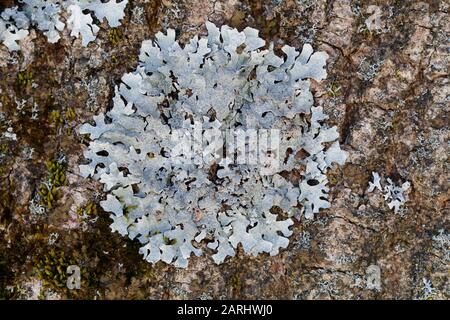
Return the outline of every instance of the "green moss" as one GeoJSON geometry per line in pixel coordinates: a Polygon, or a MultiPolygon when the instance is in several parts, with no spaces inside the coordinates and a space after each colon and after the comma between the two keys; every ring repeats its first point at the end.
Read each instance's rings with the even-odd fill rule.
{"type": "Polygon", "coordinates": [[[65,173],[66,169],[64,165],[60,163],[55,160],[50,160],[46,162],[48,174],[47,180],[41,184],[38,190],[38,193],[41,198],[41,204],[45,206],[50,209],[54,207],[55,203],[60,199],[61,195],[58,189],[62,186],[68,185],[68,181],[65,173]]]}
{"type": "MultiPolygon", "coordinates": [[[[76,114],[73,108],[69,108],[63,113],[59,110],[52,110],[49,115],[48,117],[49,121],[50,124],[56,126],[54,127],[62,126],[76,119],[76,114]]],[[[71,134],[71,128],[68,127],[66,131],[67,134],[71,134]]]]}
{"type": "Polygon", "coordinates": [[[57,125],[55,126],[64,124],[64,119],[60,111],[58,110],[54,110],[50,112],[49,118],[49,122],[52,124],[57,125]]]}
{"type": "Polygon", "coordinates": [[[48,242],[49,236],[49,234],[48,225],[44,223],[45,224],[37,225],[36,225],[34,230],[33,230],[31,235],[29,237],[30,241],[43,243],[44,242],[48,242]]]}
{"type": "Polygon", "coordinates": [[[67,257],[63,251],[56,252],[53,248],[51,250],[42,256],[35,259],[35,265],[37,274],[39,279],[43,280],[44,284],[55,287],[60,288],[66,287],[67,277],[67,266],[75,264],[73,259],[67,257]]]}
{"type": "Polygon", "coordinates": [[[112,64],[116,64],[120,61],[119,60],[115,55],[112,55],[111,58],[111,62],[112,64]]]}
{"type": "Polygon", "coordinates": [[[61,195],[59,191],[55,186],[51,187],[43,183],[44,184],[41,184],[38,190],[38,193],[41,199],[40,203],[49,209],[52,209],[58,200],[60,199],[61,195]]]}
{"type": "Polygon", "coordinates": [[[17,80],[16,79],[17,85],[19,90],[24,89],[27,87],[31,86],[33,81],[33,73],[30,71],[29,71],[25,70],[27,71],[22,71],[18,73],[17,80]]]}
{"type": "Polygon", "coordinates": [[[76,114],[73,108],[68,108],[66,112],[65,113],[65,119],[68,121],[72,121],[76,118],[76,114]]]}
{"type": "Polygon", "coordinates": [[[65,185],[68,185],[68,181],[65,175],[65,173],[66,169],[64,165],[60,163],[55,160],[50,160],[46,162],[46,166],[49,173],[49,180],[52,186],[56,186],[57,187],[65,185]]]}
{"type": "Polygon", "coordinates": [[[80,216],[97,216],[98,214],[98,207],[96,203],[91,201],[84,206],[78,208],[77,210],[77,214],[80,216]]]}
{"type": "Polygon", "coordinates": [[[113,46],[117,45],[121,42],[123,38],[123,34],[121,30],[116,28],[114,28],[109,30],[108,39],[113,46]]]}
{"type": "Polygon", "coordinates": [[[4,144],[0,145],[0,153],[4,154],[8,152],[9,150],[9,148],[7,144],[4,144]]]}

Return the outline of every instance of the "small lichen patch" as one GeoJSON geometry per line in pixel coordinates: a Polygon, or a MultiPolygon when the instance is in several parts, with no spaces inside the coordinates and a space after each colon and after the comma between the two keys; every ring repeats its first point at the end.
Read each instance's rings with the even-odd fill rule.
{"type": "Polygon", "coordinates": [[[405,182],[400,186],[395,185],[390,178],[386,178],[386,183],[384,187],[382,187],[381,182],[381,178],[377,172],[372,172],[373,180],[372,182],[369,182],[368,193],[372,192],[376,189],[383,192],[385,201],[387,202],[389,208],[394,210],[395,213],[402,213],[402,208],[401,208],[408,199],[408,198],[405,192],[410,188],[410,182],[405,182]]]}
{"type": "Polygon", "coordinates": [[[95,40],[100,28],[94,20],[94,16],[100,22],[105,19],[110,27],[116,28],[121,24],[120,20],[124,18],[125,14],[125,8],[128,4],[128,0],[119,1],[115,0],[104,1],[98,0],[86,0],[82,1],[74,0],[22,0],[20,8],[17,6],[5,9],[0,15],[0,42],[7,47],[9,51],[15,51],[20,50],[19,41],[28,36],[30,27],[33,27],[42,32],[46,36],[49,43],[55,43],[59,41],[62,32],[66,27],[71,31],[70,35],[77,38],[81,37],[82,46],[86,46],[91,42],[95,40]],[[63,10],[68,16],[66,23],[62,21],[63,10]]]}

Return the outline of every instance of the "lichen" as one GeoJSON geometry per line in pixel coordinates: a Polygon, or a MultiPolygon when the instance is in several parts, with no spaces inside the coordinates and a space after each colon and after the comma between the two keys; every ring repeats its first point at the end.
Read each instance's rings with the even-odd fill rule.
{"type": "MultiPolygon", "coordinates": [[[[216,251],[212,256],[216,263],[222,263],[227,256],[233,256],[238,245],[242,245],[245,252],[255,255],[265,252],[275,255],[288,246],[293,216],[299,218],[302,213],[309,219],[322,208],[329,208],[326,170],[334,163],[343,164],[347,155],[339,148],[337,127],[330,128],[323,124],[327,117],[320,107],[314,107],[309,78],[319,81],[327,76],[324,68],[327,55],[322,52],[313,53],[312,47],[306,43],[300,53],[294,48],[286,45],[282,48],[287,57],[278,57],[271,46],[264,50],[265,41],[258,37],[258,31],[249,27],[240,32],[225,25],[219,30],[213,23],[207,23],[208,38],[194,37],[183,49],[175,40],[175,30],[168,29],[167,35],[158,32],[155,42],[143,41],[139,65],[135,72],[125,74],[119,87],[115,88],[114,107],[106,113],[94,117],[95,125],[85,124],[80,129],[81,133],[90,135],[92,141],[84,154],[89,163],[80,166],[81,174],[86,177],[91,176],[104,184],[104,191],[109,192],[106,200],[100,203],[104,210],[112,213],[112,230],[140,241],[143,246],[140,250],[146,260],[153,263],[161,260],[179,267],[186,267],[188,258],[192,253],[198,256],[204,251],[198,245],[207,238],[214,240],[206,246],[216,251]],[[240,156],[236,141],[244,138],[238,134],[225,142],[219,139],[227,129],[254,130],[276,129],[281,132],[279,146],[272,145],[258,152],[259,165],[232,161],[240,156]],[[302,165],[306,168],[296,182],[283,177],[283,172],[295,170],[302,165]],[[201,150],[194,150],[191,156],[184,139],[186,135],[199,143],[201,150]],[[197,141],[195,135],[196,128],[207,133],[197,141]],[[273,213],[273,208],[280,208],[288,217],[273,213]],[[295,157],[302,149],[308,155],[302,159],[295,157]]],[[[260,142],[269,138],[267,133],[260,142]]]]}
{"type": "Polygon", "coordinates": [[[55,43],[59,41],[62,32],[66,26],[71,31],[70,35],[77,38],[81,37],[82,45],[86,46],[91,42],[95,40],[100,27],[94,23],[93,16],[101,22],[106,19],[109,26],[114,28],[120,26],[120,20],[124,18],[124,11],[129,0],[123,0],[119,2],[115,0],[106,1],[96,0],[22,0],[20,6],[5,9],[0,16],[0,43],[2,43],[7,47],[9,51],[14,51],[21,50],[18,42],[28,36],[30,27],[34,27],[42,32],[47,38],[49,43],[55,43]],[[63,9],[69,15],[65,24],[62,20],[62,13],[63,9]]]}
{"type": "Polygon", "coordinates": [[[370,193],[377,189],[382,192],[383,192],[385,201],[387,202],[389,208],[394,210],[395,213],[402,213],[402,206],[407,202],[408,198],[405,193],[410,187],[410,182],[406,181],[398,187],[390,178],[386,178],[386,182],[383,188],[381,182],[382,180],[377,172],[372,172],[373,180],[371,183],[369,180],[369,186],[367,191],[370,193]]]}

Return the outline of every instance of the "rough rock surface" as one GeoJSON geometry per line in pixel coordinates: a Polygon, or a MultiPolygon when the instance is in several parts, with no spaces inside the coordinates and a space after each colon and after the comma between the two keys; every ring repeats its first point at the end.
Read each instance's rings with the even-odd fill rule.
{"type": "MultiPolygon", "coordinates": [[[[122,26],[115,29],[101,27],[96,41],[84,47],[66,31],[57,44],[50,44],[41,32],[33,32],[20,43],[22,51],[10,54],[3,45],[0,49],[0,298],[13,299],[40,298],[129,299],[189,298],[196,299],[226,298],[325,299],[445,299],[450,298],[449,171],[449,118],[450,94],[449,69],[450,5],[445,1],[354,1],[267,0],[263,1],[241,0],[204,1],[138,0],[129,2],[122,26]],[[141,42],[168,28],[176,29],[181,41],[206,32],[203,22],[207,19],[219,25],[227,24],[240,30],[248,26],[261,30],[261,36],[279,47],[286,43],[299,48],[305,41],[328,54],[328,79],[314,86],[315,101],[330,117],[330,125],[338,125],[341,134],[340,143],[349,154],[346,164],[329,173],[331,209],[324,210],[313,220],[296,221],[290,246],[278,256],[250,257],[241,253],[217,266],[206,257],[192,257],[188,269],[180,269],[161,263],[151,266],[137,252],[138,244],[109,231],[109,217],[97,205],[104,197],[100,184],[80,177],[78,169],[85,146],[84,137],[78,134],[79,126],[110,106],[114,88],[123,74],[135,69],[141,42]],[[401,186],[405,180],[411,183],[406,204],[399,214],[388,208],[381,192],[366,192],[373,171],[401,186]],[[35,199],[40,187],[50,174],[45,162],[55,158],[64,159],[67,182],[58,187],[59,197],[52,206],[40,211],[35,199]],[[82,286],[78,291],[56,285],[64,280],[65,274],[42,274],[37,271],[42,264],[50,264],[49,252],[64,253],[65,259],[81,266],[82,286]]],[[[1,8],[13,5],[15,1],[1,1],[1,8]]]]}

